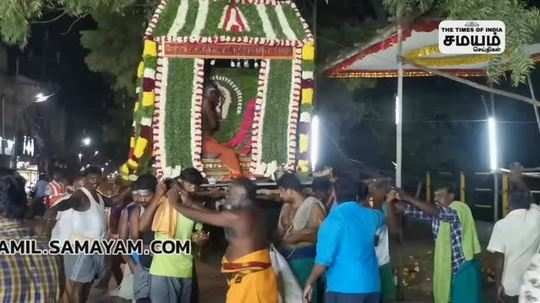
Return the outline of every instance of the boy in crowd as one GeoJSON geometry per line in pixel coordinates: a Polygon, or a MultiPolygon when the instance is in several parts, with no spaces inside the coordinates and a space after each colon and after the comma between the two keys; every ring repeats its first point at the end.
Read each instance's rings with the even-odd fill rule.
{"type": "MultiPolygon", "coordinates": [[[[153,231],[155,239],[164,240],[169,240],[173,239],[186,241],[192,239],[193,231],[202,229],[202,225],[196,223],[183,215],[174,208],[175,197],[172,188],[179,186],[188,192],[193,193],[197,192],[204,180],[199,171],[193,168],[186,168],[181,173],[180,177],[170,186],[167,196],[154,198],[142,215],[139,222],[139,232],[153,231]]],[[[196,299],[196,283],[194,279],[194,260],[192,255],[177,254],[154,254],[150,267],[151,283],[150,297],[152,302],[174,303],[181,302],[191,302],[196,299]]]]}
{"type": "MultiPolygon", "coordinates": [[[[139,228],[142,214],[145,212],[153,200],[158,200],[162,198],[167,191],[164,185],[157,186],[157,180],[153,175],[147,174],[139,177],[132,187],[132,194],[133,202],[126,206],[122,211],[119,226],[119,239],[142,240],[146,249],[154,237],[152,231],[148,230],[141,232],[139,228]]],[[[152,255],[139,255],[135,254],[130,256],[122,256],[134,275],[133,283],[134,297],[137,303],[150,303],[150,276],[149,271],[152,259],[152,255]]]]}

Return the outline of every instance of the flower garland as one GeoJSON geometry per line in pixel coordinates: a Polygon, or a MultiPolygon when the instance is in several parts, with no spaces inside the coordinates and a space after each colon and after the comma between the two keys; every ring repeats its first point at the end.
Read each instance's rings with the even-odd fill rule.
{"type": "Polygon", "coordinates": [[[252,146],[250,172],[254,174],[262,169],[260,169],[262,154],[263,122],[265,111],[268,84],[270,68],[270,60],[261,60],[261,66],[259,70],[258,87],[256,99],[255,114],[253,121],[252,136],[252,146]]]}
{"type": "Polygon", "coordinates": [[[149,151],[151,150],[153,136],[152,123],[152,119],[154,112],[154,105],[156,97],[155,90],[155,83],[157,62],[158,44],[152,40],[145,40],[144,45],[143,60],[139,65],[137,72],[140,87],[136,90],[139,92],[139,98],[134,107],[134,129],[132,137],[130,139],[130,148],[128,160],[120,169],[122,176],[125,180],[135,180],[138,173],[147,171],[147,165],[150,161],[149,151]]]}
{"type": "Polygon", "coordinates": [[[234,92],[236,96],[237,101],[237,105],[236,110],[237,114],[241,114],[242,113],[243,105],[243,94],[241,90],[237,84],[232,80],[228,77],[219,75],[211,76],[211,80],[221,82],[223,82],[230,86],[230,87],[234,92]]]}
{"type": "Polygon", "coordinates": [[[167,36],[172,37],[176,36],[180,30],[182,30],[186,22],[187,13],[189,8],[189,0],[181,0],[179,7],[178,7],[176,15],[174,20],[171,26],[168,31],[167,36]]]}
{"type": "Polygon", "coordinates": [[[202,172],[203,172],[202,153],[202,112],[203,100],[204,78],[204,59],[194,59],[193,93],[191,103],[191,148],[193,167],[202,172]]]}
{"type": "Polygon", "coordinates": [[[291,27],[283,10],[283,6],[278,4],[275,8],[276,14],[278,18],[278,20],[285,35],[289,40],[297,40],[296,34],[294,32],[291,27]]]}
{"type": "Polygon", "coordinates": [[[195,23],[191,36],[200,36],[200,35],[202,31],[205,27],[207,20],[209,8],[209,4],[210,6],[209,0],[199,0],[199,4],[198,11],[195,23]]]}
{"type": "Polygon", "coordinates": [[[305,45],[302,50],[303,67],[302,78],[302,99],[301,112],[299,126],[299,144],[297,170],[302,173],[308,173],[310,169],[308,154],[309,150],[309,137],[311,120],[311,116],[313,108],[313,100],[314,94],[313,87],[314,73],[313,75],[315,52],[315,48],[313,42],[310,42],[305,45]]]}
{"type": "Polygon", "coordinates": [[[267,38],[271,40],[276,40],[277,36],[273,28],[269,17],[266,10],[266,6],[265,5],[257,4],[256,7],[259,17],[262,22],[263,29],[265,34],[267,38]]]}
{"type": "Polygon", "coordinates": [[[156,27],[161,17],[162,12],[164,11],[167,6],[168,2],[168,0],[162,0],[158,5],[151,19],[145,32],[145,39],[149,39],[153,36],[154,30],[156,27]]]}
{"type": "Polygon", "coordinates": [[[163,47],[160,47],[160,53],[157,60],[156,77],[156,101],[152,124],[153,126],[153,149],[152,153],[154,160],[154,168],[158,179],[164,175],[164,167],[166,167],[166,148],[159,148],[165,141],[164,129],[165,123],[165,112],[167,97],[166,99],[167,86],[168,64],[168,59],[163,57],[163,47]]]}
{"type": "Polygon", "coordinates": [[[287,139],[288,143],[287,150],[287,169],[291,170],[295,169],[296,164],[297,142],[297,128],[298,130],[300,104],[302,83],[302,48],[295,48],[295,56],[293,60],[293,70],[290,99],[289,108],[288,126],[287,139]]]}

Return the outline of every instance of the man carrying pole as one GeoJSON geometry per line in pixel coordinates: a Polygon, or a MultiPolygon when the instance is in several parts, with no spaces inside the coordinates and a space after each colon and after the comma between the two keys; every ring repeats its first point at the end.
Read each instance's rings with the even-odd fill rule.
{"type": "Polygon", "coordinates": [[[396,205],[405,215],[431,222],[435,242],[433,284],[434,303],[473,303],[482,302],[480,264],[475,258],[481,251],[480,245],[477,235],[475,222],[470,209],[465,203],[454,200],[456,193],[452,186],[447,185],[436,190],[435,195],[435,204],[424,202],[402,192],[398,195],[393,191],[389,195],[396,195],[397,200],[390,197],[390,201],[400,200],[396,205]]]}

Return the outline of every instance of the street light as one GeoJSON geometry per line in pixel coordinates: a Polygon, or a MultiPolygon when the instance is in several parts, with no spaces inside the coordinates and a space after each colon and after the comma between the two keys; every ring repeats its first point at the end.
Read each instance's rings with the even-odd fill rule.
{"type": "Polygon", "coordinates": [[[82,153],[80,153],[78,154],[79,162],[83,161],[82,160],[82,155],[83,157],[82,153]]]}
{"type": "Polygon", "coordinates": [[[99,152],[97,149],[94,153],[94,156],[96,156],[100,153],[99,152]]]}
{"type": "Polygon", "coordinates": [[[92,142],[92,139],[90,137],[86,137],[82,139],[82,144],[85,146],[90,146],[92,142]]]}
{"type": "Polygon", "coordinates": [[[494,213],[494,222],[496,222],[498,218],[499,209],[498,194],[499,196],[498,179],[498,156],[496,126],[496,121],[494,117],[488,117],[488,130],[489,148],[490,168],[493,174],[494,182],[494,192],[493,190],[494,198],[494,205],[493,209],[494,213]]]}
{"type": "Polygon", "coordinates": [[[54,94],[46,95],[41,92],[35,96],[35,98],[34,102],[37,103],[41,103],[47,101],[50,97],[54,96],[54,94]]]}

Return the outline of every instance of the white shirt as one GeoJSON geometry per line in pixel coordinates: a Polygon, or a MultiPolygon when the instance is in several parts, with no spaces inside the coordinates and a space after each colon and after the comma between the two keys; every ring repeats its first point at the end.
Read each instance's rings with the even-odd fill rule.
{"type": "Polygon", "coordinates": [[[96,201],[90,192],[86,188],[81,188],[81,190],[87,197],[90,202],[90,207],[85,211],[74,211],[71,213],[72,225],[72,238],[74,239],[97,240],[104,239],[106,235],[106,230],[107,226],[106,221],[106,216],[103,199],[98,195],[98,201],[96,201]]]}
{"type": "Polygon", "coordinates": [[[378,242],[376,247],[375,245],[375,250],[379,266],[382,266],[390,262],[389,243],[388,229],[386,225],[385,225],[378,229],[376,234],[378,238],[378,242]]]}
{"type": "Polygon", "coordinates": [[[506,217],[500,220],[495,224],[487,250],[491,252],[496,252],[504,254],[504,266],[502,278],[502,282],[506,295],[511,296],[518,296],[520,292],[520,288],[523,283],[523,277],[530,263],[532,258],[538,250],[540,243],[540,209],[537,205],[532,204],[529,210],[521,209],[511,211],[506,217]]]}

